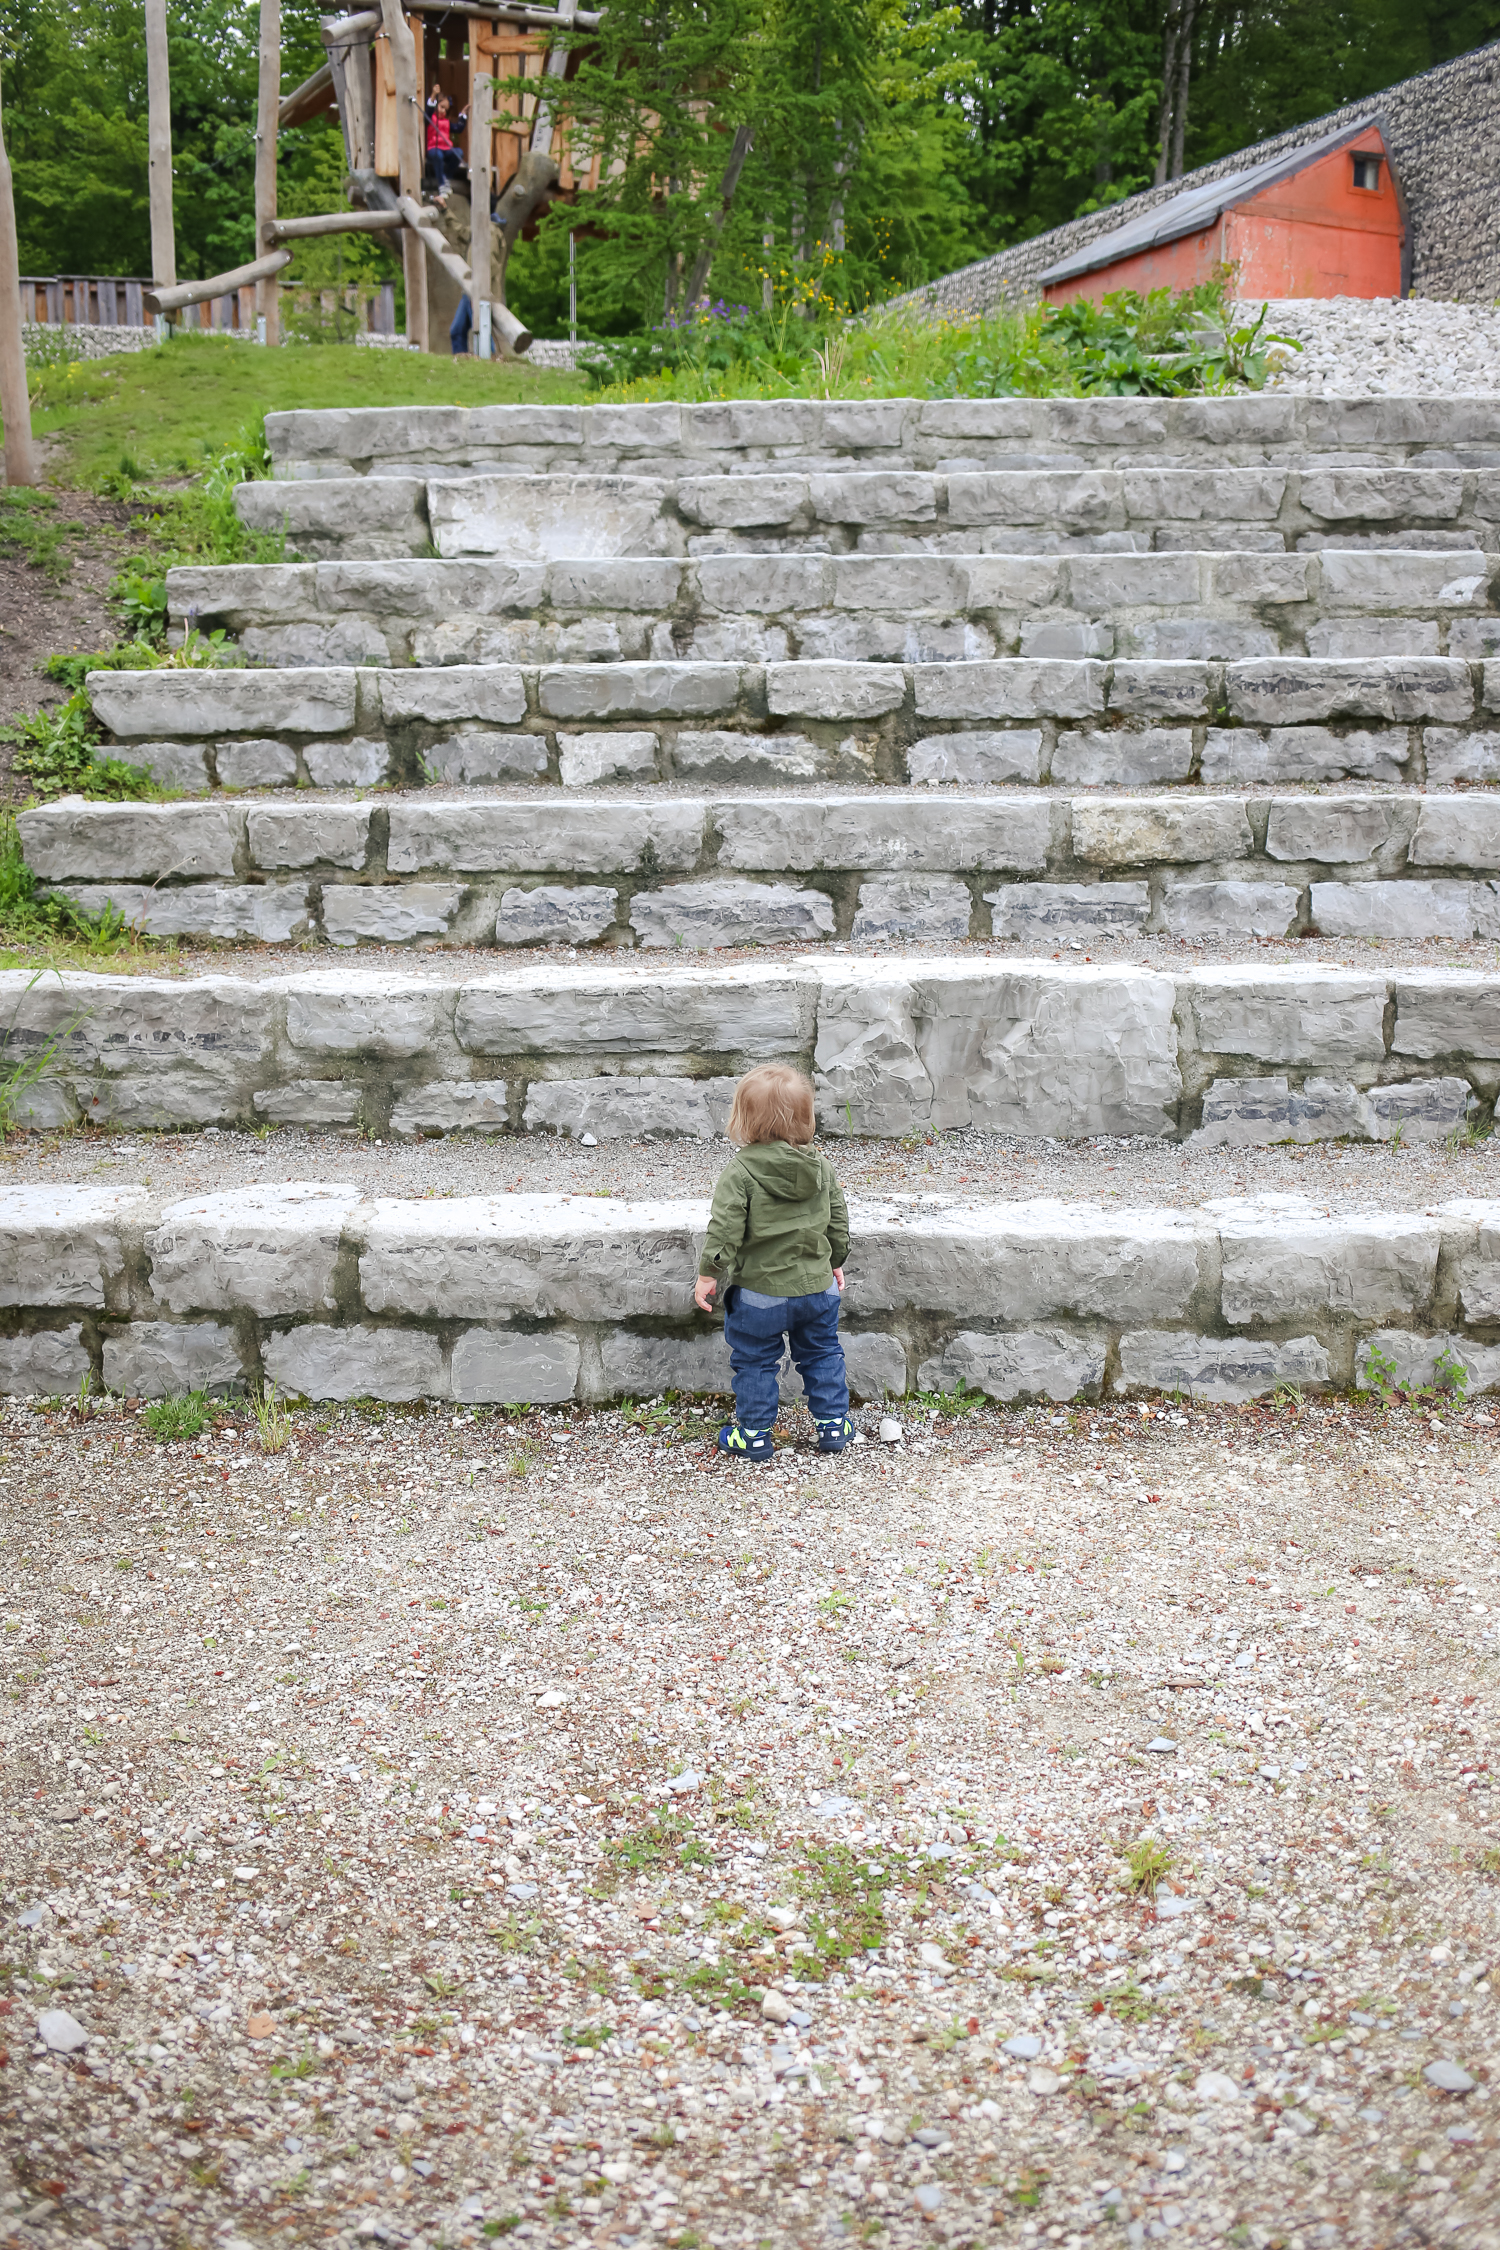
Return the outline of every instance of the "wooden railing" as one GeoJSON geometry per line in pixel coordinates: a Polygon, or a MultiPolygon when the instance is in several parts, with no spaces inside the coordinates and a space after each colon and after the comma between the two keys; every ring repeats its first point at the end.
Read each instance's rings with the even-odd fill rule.
{"type": "MultiPolygon", "coordinates": [[[[20,283],[23,321],[56,326],[151,326],[151,315],[143,310],[142,291],[151,285],[145,277],[67,276],[48,277],[22,276],[20,283]]],[[[345,328],[379,334],[395,333],[395,287],[389,284],[341,291],[283,290],[289,311],[319,322],[330,330],[345,328]]],[[[255,326],[255,292],[252,286],[184,308],[177,316],[177,325],[206,330],[253,331],[255,326]]]]}

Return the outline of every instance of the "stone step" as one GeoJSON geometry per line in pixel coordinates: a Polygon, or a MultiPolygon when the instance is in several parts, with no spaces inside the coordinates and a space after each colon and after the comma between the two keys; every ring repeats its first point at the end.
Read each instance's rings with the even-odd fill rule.
{"type": "Polygon", "coordinates": [[[1280,461],[1351,451],[1370,464],[1492,465],[1500,459],[1500,398],[1349,399],[1261,395],[1206,399],[746,400],[691,404],[363,408],[273,413],[266,417],[267,443],[278,479],[505,467],[535,472],[676,473],[684,464],[727,471],[791,462],[937,470],[969,465],[1087,467],[1280,461]]]}
{"type": "Polygon", "coordinates": [[[541,562],[401,560],[173,569],[167,591],[176,628],[225,629],[251,663],[270,666],[599,662],[644,660],[772,663],[789,659],[923,662],[1005,657],[1233,660],[1290,655],[1340,659],[1500,655],[1494,558],[1480,551],[1412,552],[1328,549],[1318,553],[1200,553],[1042,556],[746,556],[541,562]]]}
{"type": "Polygon", "coordinates": [[[335,946],[437,941],[462,947],[554,943],[701,949],[848,939],[856,943],[1002,941],[1033,943],[1162,929],[1174,936],[1500,938],[1500,798],[1410,794],[1256,796],[1202,791],[1115,798],[1052,792],[913,793],[893,788],[859,793],[781,791],[708,798],[649,791],[618,797],[547,794],[348,802],[117,804],[67,798],[23,812],[17,821],[28,864],[39,879],[96,913],[108,903],[148,934],[285,941],[316,936],[335,946]]]}
{"type": "Polygon", "coordinates": [[[1334,1139],[1430,1141],[1489,1124],[1500,1083],[1500,973],[1447,969],[1369,970],[1251,964],[1170,971],[983,956],[844,959],[822,955],[763,965],[622,964],[532,967],[504,972],[363,973],[353,967],[263,977],[0,974],[8,1046],[44,1070],[17,1098],[16,1122],[42,1129],[87,1121],[119,1128],[296,1124],[407,1138],[462,1130],[552,1132],[601,1141],[655,1135],[711,1138],[722,1132],[734,1077],[765,1059],[787,1060],[814,1076],[825,1133],[879,1137],[970,1128],[1018,1137],[1191,1139],[1198,1148],[1334,1139]]]}
{"type": "Polygon", "coordinates": [[[337,666],[90,673],[87,685],[95,714],[121,754],[176,790],[555,780],[566,786],[627,781],[1063,783],[1079,786],[1396,781],[1438,787],[1500,779],[1500,659],[1376,656],[1340,660],[1275,655],[1233,663],[1032,658],[930,664],[633,662],[388,668],[337,666]]]}
{"type": "Polygon", "coordinates": [[[235,507],[248,529],[285,538],[293,559],[498,556],[514,563],[593,557],[670,557],[765,553],[1069,554],[1230,550],[1276,553],[1342,548],[1494,551],[1500,531],[1500,467],[1238,466],[1065,470],[1017,469],[758,471],[734,475],[613,476],[583,472],[373,476],[247,483],[236,488],[235,507]]]}
{"type": "MultiPolygon", "coordinates": [[[[0,1190],[0,1262],[7,1282],[0,1324],[0,1391],[74,1393],[84,1377],[125,1396],[236,1389],[267,1380],[306,1398],[447,1399],[511,1403],[727,1390],[723,1330],[690,1308],[706,1203],[511,1195],[399,1201],[323,1184],[233,1190],[163,1205],[145,1189],[56,1186],[0,1190]]],[[[851,1388],[858,1399],[965,1384],[1005,1400],[1176,1391],[1223,1399],[1378,1381],[1425,1382],[1461,1366],[1475,1393],[1500,1383],[1500,1349],[1488,1341],[1500,1310],[1500,1204],[1460,1199],[1421,1213],[1392,1210],[1335,1217],[1287,1196],[1267,1208],[1230,1201],[1191,1212],[905,1198],[852,1206],[844,1327],[851,1388]]]]}

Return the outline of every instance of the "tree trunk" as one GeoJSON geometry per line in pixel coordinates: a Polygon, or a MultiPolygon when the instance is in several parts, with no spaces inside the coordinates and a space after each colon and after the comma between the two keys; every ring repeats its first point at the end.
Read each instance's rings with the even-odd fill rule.
{"type": "MultiPolygon", "coordinates": [[[[277,208],[277,149],[281,53],[280,0],[261,0],[257,127],[254,190],[255,239],[258,252],[266,240],[266,225],[275,220],[277,208]]],[[[256,282],[256,319],[264,321],[264,340],[269,347],[279,343],[279,283],[274,274],[256,282]]]]}
{"type": "Polygon", "coordinates": [[[148,86],[148,182],[152,275],[159,286],[172,286],[176,281],[169,67],[165,0],[145,0],[145,25],[148,86]]]}
{"type": "MultiPolygon", "coordinates": [[[[420,202],[423,167],[421,91],[417,84],[414,38],[397,0],[382,0],[383,19],[390,46],[396,91],[399,190],[402,197],[420,202]]],[[[421,352],[429,349],[426,250],[409,228],[403,235],[403,256],[406,291],[406,325],[408,342],[421,352]]]]}
{"type": "Polygon", "coordinates": [[[6,483],[11,486],[32,485],[38,481],[38,468],[33,445],[23,338],[18,249],[11,172],[0,123],[0,415],[4,422],[4,460],[6,483]]]}
{"type": "Polygon", "coordinates": [[[1169,178],[1176,180],[1183,176],[1185,132],[1188,111],[1192,50],[1192,36],[1198,0],[1180,0],[1181,22],[1177,60],[1177,81],[1173,108],[1172,157],[1169,178]]]}
{"type": "Polygon", "coordinates": [[[697,254],[687,289],[687,306],[694,307],[703,295],[715,253],[746,161],[753,145],[754,128],[743,123],[736,131],[720,186],[719,206],[709,223],[708,233],[697,254]]]}
{"type": "Polygon", "coordinates": [[[1171,0],[1164,17],[1162,72],[1162,86],[1158,117],[1158,154],[1153,177],[1153,185],[1164,185],[1169,175],[1173,109],[1176,82],[1178,33],[1180,18],[1181,0],[1171,0]]]}

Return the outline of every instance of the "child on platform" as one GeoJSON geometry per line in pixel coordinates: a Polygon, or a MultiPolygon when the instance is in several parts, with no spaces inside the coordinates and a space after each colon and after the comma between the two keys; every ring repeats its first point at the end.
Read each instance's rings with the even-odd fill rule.
{"type": "Polygon", "coordinates": [[[726,1339],[730,1346],[736,1417],[718,1432],[718,1448],[737,1459],[763,1464],[774,1457],[772,1433],[778,1409],[778,1370],[785,1338],[803,1382],[821,1453],[840,1453],[854,1435],[838,1323],[849,1237],[846,1203],[829,1161],[814,1151],[815,1121],[813,1086],[803,1075],[786,1065],[770,1064],[750,1071],[737,1086],[726,1131],[738,1151],[717,1182],[693,1300],[700,1310],[710,1311],[722,1276],[726,1339]]]}

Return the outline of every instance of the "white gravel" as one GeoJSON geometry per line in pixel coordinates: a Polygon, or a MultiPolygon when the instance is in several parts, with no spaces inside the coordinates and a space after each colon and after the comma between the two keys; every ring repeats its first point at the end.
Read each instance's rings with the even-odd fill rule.
{"type": "Polygon", "coordinates": [[[766,1472],[725,1464],[675,1415],[299,1414],[289,1452],[267,1460],[245,1422],[160,1450],[131,1417],[4,1411],[4,1621],[10,1655],[0,1799],[6,2240],[129,2247],[287,2243],[716,2245],[1141,2242],[1499,2246],[1496,1735],[1499,1469],[1492,1427],[1335,1403],[1292,1417],[1259,1410],[980,1413],[827,1461],[797,1442],[766,1472]],[[1167,1864],[1155,1897],[1129,1874],[1147,1845],[1167,1864]]]}
{"type": "MultiPolygon", "coordinates": [[[[1285,354],[1286,365],[1268,384],[1270,389],[1358,397],[1407,397],[1500,396],[1500,306],[1421,299],[1271,299],[1266,329],[1297,339],[1303,351],[1285,354]]],[[[1259,301],[1236,308],[1240,320],[1254,320],[1262,309],[1259,301]]]]}

